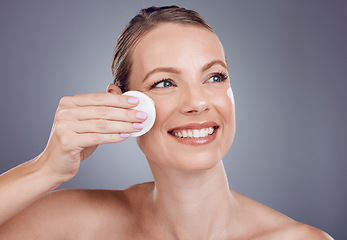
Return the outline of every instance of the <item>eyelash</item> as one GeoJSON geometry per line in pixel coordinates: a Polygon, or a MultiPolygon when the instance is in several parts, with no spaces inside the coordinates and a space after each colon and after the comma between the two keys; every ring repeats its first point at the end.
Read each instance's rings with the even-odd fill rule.
{"type": "Polygon", "coordinates": [[[227,80],[228,78],[228,76],[226,72],[220,71],[220,72],[212,74],[209,78],[209,79],[215,76],[217,76],[221,78],[221,82],[223,82],[227,80]]]}
{"type": "Polygon", "coordinates": [[[170,82],[174,87],[175,85],[173,83],[171,79],[165,78],[163,79],[162,79],[158,81],[155,82],[155,84],[154,82],[150,88],[151,89],[155,88],[158,84],[164,82],[165,81],[170,82]]]}
{"type": "MultiPolygon", "coordinates": [[[[220,77],[221,81],[222,82],[226,81],[228,78],[228,76],[226,72],[221,71],[217,73],[213,73],[209,78],[209,79],[215,76],[216,76],[220,77]]],[[[169,82],[174,86],[175,86],[172,81],[171,79],[165,78],[163,79],[162,79],[153,83],[151,87],[149,88],[151,89],[155,88],[159,83],[161,83],[165,81],[169,82]]]]}

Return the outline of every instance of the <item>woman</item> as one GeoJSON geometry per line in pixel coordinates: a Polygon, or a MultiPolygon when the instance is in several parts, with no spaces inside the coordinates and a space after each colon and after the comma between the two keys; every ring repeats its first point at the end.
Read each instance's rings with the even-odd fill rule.
{"type": "Polygon", "coordinates": [[[233,99],[227,92],[230,87],[227,64],[223,48],[217,36],[202,18],[195,12],[173,6],[169,7],[143,9],[125,28],[117,41],[112,66],[114,84],[109,85],[106,93],[94,93],[62,98],[58,107],[49,141],[44,151],[34,159],[3,174],[0,179],[0,196],[7,196],[1,200],[0,213],[0,239],[332,239],[328,235],[317,229],[294,221],[283,215],[229,189],[222,159],[232,144],[235,131],[235,111],[233,99]],[[147,117],[146,113],[131,109],[139,103],[138,98],[121,95],[127,90],[135,90],[145,93],[154,100],[157,113],[156,121],[152,129],[146,134],[137,138],[137,142],[146,156],[156,182],[139,184],[119,191],[91,190],[75,190],[51,191],[76,175],[81,162],[94,152],[99,144],[122,142],[127,139],[130,133],[140,131],[147,117]]]}

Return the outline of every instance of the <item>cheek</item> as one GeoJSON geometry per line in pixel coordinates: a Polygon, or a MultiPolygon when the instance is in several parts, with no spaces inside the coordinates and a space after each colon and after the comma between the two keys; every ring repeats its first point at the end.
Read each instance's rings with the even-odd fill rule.
{"type": "Polygon", "coordinates": [[[165,132],[169,129],[167,129],[169,124],[172,125],[172,117],[175,113],[177,111],[177,107],[179,104],[174,96],[173,96],[169,94],[165,95],[152,95],[151,97],[155,103],[156,113],[156,120],[151,130],[157,134],[165,134],[165,132]]]}
{"type": "Polygon", "coordinates": [[[219,93],[209,94],[209,96],[210,102],[213,107],[218,113],[222,118],[222,121],[225,122],[229,123],[233,122],[234,114],[234,105],[231,99],[228,95],[226,89],[225,91],[223,90],[224,91],[219,91],[219,93]]]}
{"type": "Polygon", "coordinates": [[[220,94],[215,94],[212,96],[210,96],[210,102],[213,107],[217,112],[222,124],[223,141],[224,147],[225,149],[229,149],[233,141],[235,133],[235,106],[232,100],[228,95],[226,89],[225,91],[218,93],[220,94]]]}
{"type": "Polygon", "coordinates": [[[171,97],[169,94],[165,96],[152,96],[152,98],[154,101],[157,114],[155,125],[154,127],[162,127],[166,120],[172,115],[178,104],[177,100],[174,100],[178,98],[171,97]]]}
{"type": "Polygon", "coordinates": [[[148,94],[152,99],[155,103],[156,113],[156,119],[154,124],[150,131],[144,135],[137,138],[137,142],[140,148],[148,158],[154,158],[153,154],[164,154],[159,152],[160,149],[166,149],[158,147],[165,143],[163,137],[165,137],[167,129],[166,126],[170,122],[170,118],[174,113],[176,107],[179,104],[175,102],[175,98],[171,98],[166,96],[157,96],[148,94]]]}

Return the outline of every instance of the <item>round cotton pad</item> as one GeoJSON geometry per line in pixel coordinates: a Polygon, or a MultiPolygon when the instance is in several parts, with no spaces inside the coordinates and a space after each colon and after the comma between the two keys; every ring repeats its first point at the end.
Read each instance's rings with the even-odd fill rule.
{"type": "Polygon", "coordinates": [[[143,93],[138,91],[129,91],[122,94],[139,98],[139,104],[135,107],[133,109],[145,112],[148,115],[146,121],[142,122],[144,123],[144,128],[139,132],[130,133],[130,136],[135,137],[136,137],[140,136],[148,132],[152,127],[155,121],[156,116],[156,112],[154,104],[154,101],[149,97],[143,93]]]}

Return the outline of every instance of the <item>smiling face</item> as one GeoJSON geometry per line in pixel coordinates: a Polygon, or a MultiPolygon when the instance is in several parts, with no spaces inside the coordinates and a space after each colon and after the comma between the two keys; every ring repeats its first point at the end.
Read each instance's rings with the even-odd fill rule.
{"type": "Polygon", "coordinates": [[[130,83],[130,89],[143,92],[154,100],[157,113],[156,121],[152,129],[146,134],[137,138],[138,144],[150,163],[182,170],[191,171],[212,168],[227,152],[232,143],[235,131],[235,124],[234,107],[226,92],[230,86],[224,51],[218,37],[210,31],[201,27],[187,25],[166,23],[160,25],[144,35],[134,49],[132,57],[132,72],[129,79],[130,83]]]}

